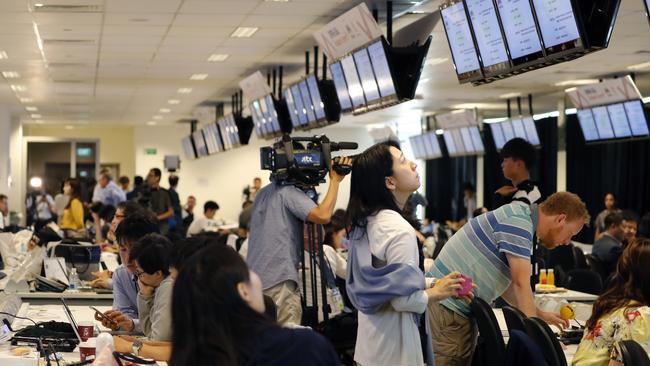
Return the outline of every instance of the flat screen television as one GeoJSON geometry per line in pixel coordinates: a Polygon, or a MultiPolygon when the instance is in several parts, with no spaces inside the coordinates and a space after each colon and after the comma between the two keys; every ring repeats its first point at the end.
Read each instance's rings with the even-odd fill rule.
{"type": "Polygon", "coordinates": [[[644,0],[644,2],[646,10],[646,15],[650,23],[650,0],[644,0]]]}
{"type": "Polygon", "coordinates": [[[509,71],[511,67],[509,57],[507,52],[503,34],[493,0],[465,0],[465,4],[470,17],[473,32],[479,53],[483,71],[486,77],[501,74],[509,71]]]}
{"type": "Polygon", "coordinates": [[[376,103],[380,103],[380,98],[379,90],[367,49],[364,48],[353,53],[353,56],[358,74],[360,78],[363,91],[368,106],[376,103]]]}
{"type": "Polygon", "coordinates": [[[468,127],[464,127],[460,129],[460,133],[465,149],[468,153],[470,152],[474,152],[475,150],[471,134],[468,127]]]}
{"type": "Polygon", "coordinates": [[[295,103],[298,120],[296,125],[293,126],[297,127],[300,126],[305,125],[309,122],[308,118],[307,111],[308,106],[305,106],[300,89],[300,85],[297,83],[290,87],[295,103]]]}
{"type": "Polygon", "coordinates": [[[375,42],[368,46],[368,51],[374,72],[381,97],[384,104],[397,101],[397,96],[394,82],[384,46],[381,40],[376,42],[375,42]]]}
{"type": "Polygon", "coordinates": [[[303,106],[305,110],[308,123],[316,122],[316,117],[314,111],[314,106],[313,106],[308,86],[305,80],[301,80],[298,84],[299,89],[302,100],[303,106]]]}
{"type": "Polygon", "coordinates": [[[526,133],[526,137],[527,141],[531,143],[534,146],[540,146],[540,141],[535,122],[532,116],[522,118],[526,133]]]}
{"type": "Polygon", "coordinates": [[[600,139],[611,139],[615,137],[613,129],[606,106],[592,107],[592,111],[594,118],[595,123],[600,139]]]}
{"type": "Polygon", "coordinates": [[[411,136],[409,139],[416,159],[420,159],[425,160],[434,159],[442,157],[442,152],[439,143],[437,135],[433,132],[429,132],[421,135],[411,136]]]}
{"type": "Polygon", "coordinates": [[[534,63],[538,63],[544,56],[543,48],[537,31],[537,27],[530,2],[527,0],[497,0],[497,8],[502,24],[513,66],[515,69],[527,66],[534,63]]]}
{"type": "Polygon", "coordinates": [[[352,106],[354,111],[364,110],[366,107],[366,103],[361,83],[355,64],[354,60],[352,55],[344,57],[341,61],[341,63],[347,84],[348,88],[348,92],[350,96],[352,102],[352,106]]]}
{"type": "Polygon", "coordinates": [[[506,142],[501,123],[492,123],[488,125],[490,126],[490,128],[495,144],[496,149],[499,150],[504,146],[506,142]]]}
{"type": "Polygon", "coordinates": [[[306,81],[311,98],[311,102],[314,112],[316,121],[325,121],[326,117],[324,105],[316,78],[312,73],[311,75],[307,76],[306,81]]]}
{"type": "Polygon", "coordinates": [[[650,133],[648,126],[648,122],[645,113],[643,104],[641,100],[632,100],[624,103],[626,113],[630,122],[630,126],[632,131],[633,136],[637,137],[648,136],[650,133]]]}
{"type": "Polygon", "coordinates": [[[577,111],[578,120],[584,137],[586,142],[593,142],[607,140],[613,140],[633,138],[647,138],[650,134],[643,103],[640,99],[581,109],[577,111]]]}
{"type": "Polygon", "coordinates": [[[283,131],[289,133],[291,129],[291,120],[287,107],[280,110],[276,107],[276,103],[271,94],[250,102],[250,110],[258,137],[266,139],[270,139],[282,135],[283,131]]]}
{"type": "Polygon", "coordinates": [[[197,154],[194,145],[193,140],[191,135],[185,137],[181,140],[183,152],[185,157],[190,160],[193,160],[197,158],[197,154]]]}
{"type": "Polygon", "coordinates": [[[628,120],[625,110],[624,105],[620,103],[609,105],[608,104],[607,109],[613,129],[615,138],[627,138],[632,136],[632,134],[628,120]]]}
{"type": "Polygon", "coordinates": [[[516,137],[514,131],[512,123],[508,119],[508,121],[501,122],[502,130],[503,128],[504,138],[506,143],[512,139],[516,137]]]}
{"type": "Polygon", "coordinates": [[[514,118],[510,120],[513,128],[515,137],[521,138],[527,140],[527,138],[524,126],[521,118],[514,118]]]}
{"type": "Polygon", "coordinates": [[[220,152],[224,150],[222,139],[220,134],[219,129],[216,123],[210,123],[203,128],[203,132],[205,139],[209,155],[210,154],[214,154],[220,152]]]}
{"type": "Polygon", "coordinates": [[[197,157],[201,157],[209,155],[208,154],[207,146],[204,138],[202,130],[198,130],[193,133],[192,134],[192,139],[194,143],[194,145],[196,149],[197,157]]]}
{"type": "Polygon", "coordinates": [[[293,96],[292,88],[288,88],[283,91],[283,97],[286,102],[289,113],[290,119],[294,128],[300,126],[300,119],[299,114],[302,113],[302,107],[300,108],[300,112],[298,110],[297,104],[293,96]]]}
{"type": "Polygon", "coordinates": [[[458,155],[458,151],[453,137],[451,133],[450,133],[446,131],[443,134],[443,138],[445,142],[445,145],[447,149],[448,155],[452,157],[458,155]]]}
{"type": "Polygon", "coordinates": [[[591,108],[587,108],[585,109],[581,109],[577,111],[577,115],[579,122],[585,141],[588,142],[595,141],[599,139],[599,135],[596,126],[593,114],[591,108]]]}
{"type": "Polygon", "coordinates": [[[474,42],[464,4],[462,1],[453,1],[446,4],[441,7],[441,14],[443,25],[445,30],[456,72],[458,79],[461,83],[481,79],[483,76],[474,42]]]}
{"type": "Polygon", "coordinates": [[[348,92],[348,88],[347,84],[342,67],[341,62],[333,62],[329,67],[332,77],[336,91],[340,106],[342,112],[348,112],[352,110],[352,103],[348,92]]]}
{"type": "Polygon", "coordinates": [[[572,0],[532,0],[533,5],[546,53],[547,57],[574,52],[574,50],[584,48],[583,40],[578,26],[578,22],[575,11],[572,4],[572,0]]]}
{"type": "Polygon", "coordinates": [[[235,121],[234,117],[232,114],[223,118],[217,122],[224,144],[224,148],[227,150],[237,147],[241,145],[240,141],[238,128],[235,121]]]}
{"type": "Polygon", "coordinates": [[[472,144],[473,142],[475,152],[479,153],[483,153],[485,152],[485,148],[478,127],[474,126],[472,127],[467,127],[469,128],[472,139],[472,144]]]}

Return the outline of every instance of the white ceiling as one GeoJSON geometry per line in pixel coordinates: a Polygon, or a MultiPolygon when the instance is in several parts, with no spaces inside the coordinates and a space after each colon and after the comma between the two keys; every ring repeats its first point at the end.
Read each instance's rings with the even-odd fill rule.
{"type": "MultiPolygon", "coordinates": [[[[9,105],[29,123],[119,123],[142,125],[151,120],[164,125],[189,116],[196,105],[206,100],[229,100],[241,79],[259,68],[264,73],[272,65],[285,65],[285,85],[297,79],[304,70],[304,52],[314,46],[312,33],[359,2],[348,0],[292,0],[285,2],[248,0],[1,0],[0,5],[0,51],[6,52],[8,58],[0,60],[0,71],[16,71],[21,77],[14,79],[0,78],[0,104],[9,105]],[[97,5],[91,12],[38,12],[33,6],[38,3],[48,5],[97,5]],[[231,38],[230,34],[239,26],[260,27],[251,38],[231,38]],[[207,62],[210,54],[229,54],[225,62],[207,62]],[[190,80],[191,74],[207,74],[205,81],[190,80]],[[178,94],[178,88],[192,88],[189,94],[178,94]],[[27,111],[25,107],[37,107],[37,112],[27,111]],[[172,112],[160,113],[160,108],[169,108],[172,112]],[[181,103],[172,105],[167,101],[176,99],[181,103]],[[42,40],[41,50],[36,31],[42,40]]],[[[446,109],[461,103],[486,103],[499,110],[485,111],[485,115],[502,114],[506,103],[498,97],[508,92],[533,93],[535,110],[552,110],[561,96],[561,88],[553,86],[556,82],[573,79],[596,78],[625,72],[628,66],[650,61],[650,25],[645,15],[642,0],[624,0],[609,48],[576,60],[479,87],[457,84],[451,61],[426,67],[422,79],[429,79],[418,88],[419,99],[395,107],[345,120],[367,123],[383,122],[399,117],[410,109],[428,113],[446,109]]],[[[451,58],[441,24],[434,29],[429,58],[451,58]]],[[[637,74],[637,84],[645,96],[650,95],[649,69],[637,74]]],[[[395,30],[423,15],[407,14],[395,22],[395,30]]],[[[417,10],[432,11],[438,7],[440,1],[423,1],[417,10]]]]}

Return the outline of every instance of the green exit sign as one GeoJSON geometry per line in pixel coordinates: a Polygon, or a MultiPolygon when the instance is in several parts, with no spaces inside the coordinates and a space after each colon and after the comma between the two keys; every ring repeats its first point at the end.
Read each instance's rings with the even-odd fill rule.
{"type": "Polygon", "coordinates": [[[155,148],[145,148],[145,154],[148,155],[156,155],[157,153],[157,149],[155,148]]]}

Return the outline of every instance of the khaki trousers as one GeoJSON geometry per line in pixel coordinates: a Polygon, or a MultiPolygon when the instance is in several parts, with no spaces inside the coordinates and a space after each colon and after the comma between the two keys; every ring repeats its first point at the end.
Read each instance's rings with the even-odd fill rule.
{"type": "Polygon", "coordinates": [[[272,298],[277,307],[278,314],[277,315],[278,323],[282,325],[289,322],[299,325],[301,324],[302,310],[300,291],[294,281],[285,281],[262,292],[272,298]]]}
{"type": "Polygon", "coordinates": [[[464,317],[458,314],[438,303],[435,302],[428,305],[429,316],[429,320],[432,336],[432,341],[435,358],[436,366],[464,366],[471,365],[472,357],[475,348],[478,331],[475,323],[472,319],[464,317]]]}

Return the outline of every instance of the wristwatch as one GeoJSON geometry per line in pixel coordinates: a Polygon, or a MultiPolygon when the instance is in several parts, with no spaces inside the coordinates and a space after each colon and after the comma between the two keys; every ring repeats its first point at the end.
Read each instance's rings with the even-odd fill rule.
{"type": "Polygon", "coordinates": [[[139,356],[140,351],[143,345],[143,343],[139,340],[134,340],[132,344],[132,348],[133,352],[136,356],[139,356]]]}

